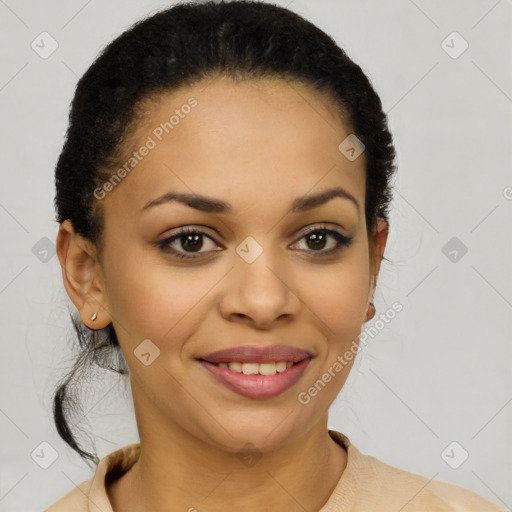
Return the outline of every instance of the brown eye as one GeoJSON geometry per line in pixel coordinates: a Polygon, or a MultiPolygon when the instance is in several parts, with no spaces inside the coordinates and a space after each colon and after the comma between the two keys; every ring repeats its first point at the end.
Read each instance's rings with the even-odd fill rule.
{"type": "Polygon", "coordinates": [[[188,234],[184,235],[181,235],[180,238],[181,247],[188,252],[197,252],[202,248],[203,244],[203,235],[199,234],[188,234]]]}
{"type": "Polygon", "coordinates": [[[203,232],[192,228],[183,228],[174,235],[156,242],[156,245],[164,252],[179,258],[198,258],[204,255],[223,249],[220,245],[215,242],[210,236],[203,232]]]}
{"type": "Polygon", "coordinates": [[[334,253],[351,244],[352,238],[344,235],[335,230],[319,227],[315,227],[310,229],[294,244],[298,250],[311,253],[318,253],[318,256],[328,255],[334,253]]]}
{"type": "Polygon", "coordinates": [[[308,248],[312,250],[322,250],[325,246],[327,241],[327,237],[325,233],[319,232],[314,232],[306,237],[308,248]]]}

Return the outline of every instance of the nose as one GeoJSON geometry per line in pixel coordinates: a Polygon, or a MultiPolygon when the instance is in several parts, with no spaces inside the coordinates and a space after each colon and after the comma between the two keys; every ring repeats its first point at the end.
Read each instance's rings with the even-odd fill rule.
{"type": "Polygon", "coordinates": [[[267,329],[275,325],[293,320],[299,313],[301,301],[294,292],[293,280],[290,272],[286,272],[282,265],[278,266],[276,260],[272,258],[269,251],[264,251],[254,262],[248,263],[240,259],[233,270],[229,274],[228,280],[225,284],[226,288],[220,302],[221,315],[228,321],[244,323],[258,329],[267,329]]]}

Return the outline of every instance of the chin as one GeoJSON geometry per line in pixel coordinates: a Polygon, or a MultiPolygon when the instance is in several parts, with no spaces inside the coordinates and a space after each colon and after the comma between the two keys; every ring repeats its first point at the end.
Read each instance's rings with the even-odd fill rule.
{"type": "Polygon", "coordinates": [[[294,439],[309,430],[309,425],[299,423],[291,413],[281,410],[275,413],[255,413],[246,415],[242,418],[233,418],[227,422],[223,422],[221,427],[215,432],[210,432],[211,443],[229,452],[237,453],[244,448],[255,449],[262,453],[274,451],[285,446],[294,439]]]}

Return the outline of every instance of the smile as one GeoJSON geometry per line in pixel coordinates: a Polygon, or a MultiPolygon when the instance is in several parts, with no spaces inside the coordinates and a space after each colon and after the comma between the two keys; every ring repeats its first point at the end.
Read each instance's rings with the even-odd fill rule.
{"type": "Polygon", "coordinates": [[[229,362],[213,363],[199,359],[199,363],[206,369],[215,380],[237,394],[255,399],[269,398],[280,395],[295,385],[304,373],[312,358],[308,357],[296,363],[284,361],[261,363],[251,363],[229,362]]]}

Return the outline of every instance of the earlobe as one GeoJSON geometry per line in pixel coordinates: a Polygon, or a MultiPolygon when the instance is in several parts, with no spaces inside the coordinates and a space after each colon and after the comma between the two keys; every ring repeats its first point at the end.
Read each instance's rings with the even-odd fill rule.
{"type": "Polygon", "coordinates": [[[375,315],[376,311],[373,301],[371,301],[368,306],[366,315],[365,322],[367,322],[372,319],[375,315]]]}
{"type": "Polygon", "coordinates": [[[96,249],[90,241],[75,233],[74,229],[70,221],[66,220],[60,225],[56,244],[57,252],[62,271],[63,283],[69,297],[79,312],[83,323],[92,330],[97,330],[105,327],[112,321],[106,307],[103,282],[101,278],[100,271],[96,256],[96,249]]]}

